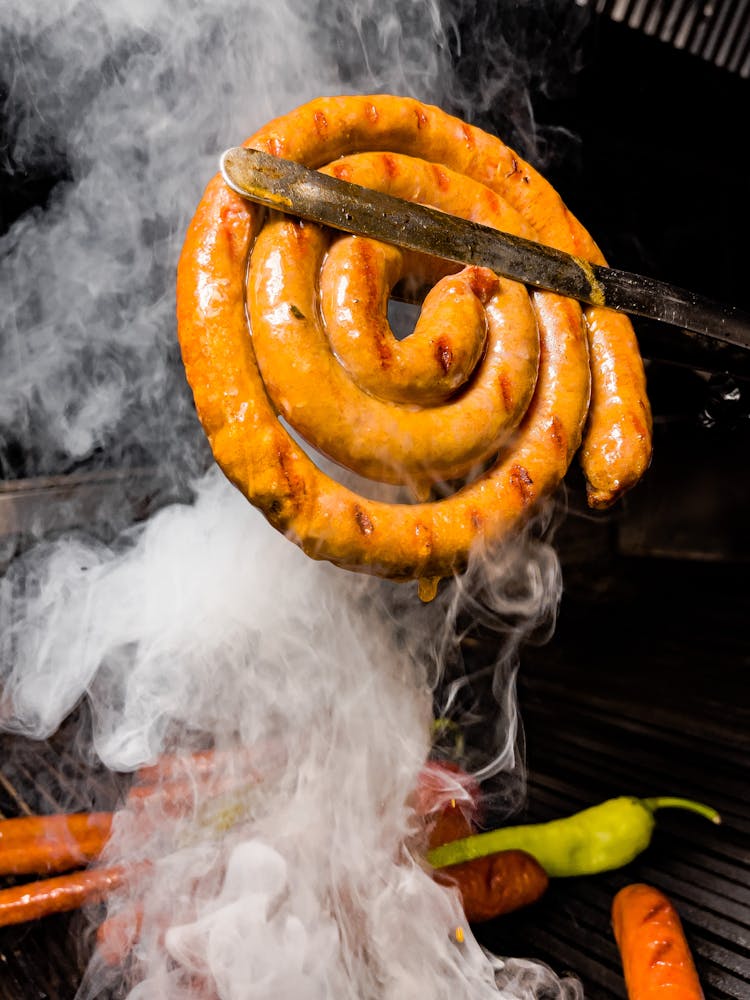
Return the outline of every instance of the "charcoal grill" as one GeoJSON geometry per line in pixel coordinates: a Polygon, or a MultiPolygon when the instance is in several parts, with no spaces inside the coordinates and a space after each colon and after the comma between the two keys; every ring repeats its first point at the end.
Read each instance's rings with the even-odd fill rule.
{"type": "MultiPolygon", "coordinates": [[[[547,646],[523,650],[519,691],[529,773],[524,820],[547,820],[622,793],[683,795],[716,805],[725,821],[718,829],[692,816],[661,814],[651,848],[622,872],[557,882],[536,907],[476,928],[477,937],[494,952],[543,960],[557,972],[578,974],[590,1000],[623,1000],[625,995],[607,913],[613,894],[625,881],[644,880],[665,889],[680,909],[709,1000],[746,1000],[750,995],[750,812],[747,801],[750,719],[746,696],[750,648],[746,623],[750,536],[744,514],[750,489],[746,457],[750,440],[747,371],[739,360],[640,324],[637,329],[646,353],[657,429],[655,466],[642,485],[614,514],[593,519],[584,513],[581,484],[572,470],[567,487],[568,516],[557,536],[566,586],[557,629],[547,646]],[[687,462],[689,489],[698,500],[684,504],[687,462]]],[[[744,159],[732,137],[742,128],[748,104],[750,2],[578,0],[591,19],[582,40],[586,66],[560,93],[538,93],[539,122],[560,125],[580,138],[544,170],[598,239],[611,262],[749,308],[744,237],[750,212],[744,159]],[[716,182],[715,163],[720,155],[722,175],[716,182]]],[[[160,470],[78,470],[74,477],[49,468],[43,480],[32,479],[16,453],[0,467],[0,566],[41,533],[66,530],[104,509],[135,521],[170,499],[183,499],[160,470]]],[[[114,807],[128,780],[97,765],[89,749],[86,707],[81,705],[51,741],[43,745],[10,735],[0,736],[0,815],[114,807]]],[[[76,912],[0,931],[0,1000],[73,998],[92,949],[91,922],[76,912]]],[[[49,183],[37,176],[8,178],[8,190],[21,208],[43,200],[55,178],[66,176],[59,162],[49,183]]],[[[491,113],[482,123],[522,145],[491,113]]],[[[481,635],[465,655],[482,657],[481,635]]],[[[471,44],[462,52],[462,67],[472,66],[471,44]]]]}

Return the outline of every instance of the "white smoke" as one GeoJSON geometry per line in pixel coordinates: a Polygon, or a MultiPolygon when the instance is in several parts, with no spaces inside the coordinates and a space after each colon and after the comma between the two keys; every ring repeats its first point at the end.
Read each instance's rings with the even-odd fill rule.
{"type": "MultiPolygon", "coordinates": [[[[462,722],[469,737],[468,762],[485,777],[509,778],[498,791],[507,809],[518,802],[520,774],[513,681],[520,643],[552,625],[561,586],[554,551],[539,541],[507,551],[446,589],[433,606],[420,607],[413,592],[312,562],[274,532],[214,470],[184,382],[174,334],[174,271],[185,227],[222,150],[239,142],[267,120],[319,94],[388,90],[470,114],[501,100],[528,140],[535,134],[529,100],[514,93],[507,46],[494,35],[495,72],[483,62],[481,95],[452,72],[469,3],[451,15],[435,0],[273,1],[121,0],[117,3],[19,0],[0,8],[8,173],[44,168],[61,178],[45,205],[19,217],[0,242],[0,456],[21,451],[24,474],[66,471],[73,467],[156,465],[195,490],[195,503],[171,506],[104,546],[87,532],[41,543],[18,557],[0,582],[0,725],[41,739],[52,733],[82,696],[92,705],[96,753],[112,769],[131,770],[166,750],[190,748],[203,739],[220,746],[283,743],[283,768],[254,795],[251,811],[221,836],[200,817],[207,801],[196,787],[192,814],[168,833],[116,828],[109,860],[152,859],[136,971],[123,972],[133,996],[371,998],[573,996],[576,989],[535,964],[501,963],[481,950],[468,931],[462,945],[454,939],[461,908],[421,867],[410,795],[430,745],[433,692],[444,678],[437,710],[462,722]],[[464,667],[461,642],[467,618],[497,634],[485,679],[464,667]],[[494,676],[496,701],[483,700],[494,676]]],[[[108,975],[92,965],[82,995],[97,996],[108,975]]]]}

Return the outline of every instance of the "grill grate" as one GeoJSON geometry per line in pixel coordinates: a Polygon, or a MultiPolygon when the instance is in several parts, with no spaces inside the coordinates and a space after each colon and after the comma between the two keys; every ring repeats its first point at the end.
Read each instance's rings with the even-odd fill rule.
{"type": "MultiPolygon", "coordinates": [[[[747,798],[750,720],[744,694],[750,650],[742,627],[746,597],[743,567],[696,562],[618,559],[605,594],[594,598],[587,582],[577,594],[575,573],[568,574],[572,586],[564,598],[558,630],[548,648],[528,651],[521,674],[520,694],[530,770],[527,819],[545,821],[621,794],[649,795],[674,794],[707,802],[719,810],[724,820],[720,828],[693,816],[664,810],[659,814],[651,847],[625,868],[599,876],[553,882],[548,895],[535,907],[479,930],[481,939],[489,948],[541,958],[558,971],[569,969],[581,976],[588,1000],[621,1000],[625,996],[617,950],[608,922],[612,896],[627,882],[644,881],[661,889],[677,904],[708,1000],[746,1000],[750,995],[750,814],[747,798]]],[[[601,564],[580,573],[600,585],[607,580],[601,564]]]]}
{"type": "Polygon", "coordinates": [[[580,6],[587,6],[617,22],[697,56],[744,78],[750,78],[750,0],[577,0],[580,6]]]}
{"type": "MultiPolygon", "coordinates": [[[[108,771],[94,761],[90,752],[90,729],[86,710],[78,709],[49,742],[41,743],[9,735],[0,735],[0,818],[63,811],[110,810],[121,800],[129,779],[108,771]]],[[[43,1000],[73,1000],[89,959],[93,945],[92,926],[82,912],[50,916],[44,920],[0,929],[0,1000],[43,1000]]],[[[15,879],[0,880],[3,885],[14,884],[15,879]]]]}
{"type": "MultiPolygon", "coordinates": [[[[596,581],[597,593],[566,569],[568,585],[557,630],[551,644],[525,653],[519,689],[529,768],[527,821],[546,821],[621,794],[673,794],[704,800],[719,809],[725,822],[718,828],[695,816],[662,811],[650,848],[626,868],[594,877],[553,881],[547,895],[534,907],[476,927],[477,938],[495,953],[543,960],[559,974],[571,971],[582,979],[587,1000],[625,1000],[619,958],[609,925],[609,908],[615,892],[629,881],[646,881],[664,890],[678,905],[708,1000],[746,1000],[750,995],[750,811],[747,794],[750,711],[743,697],[750,657],[744,621],[746,598],[743,567],[699,562],[620,560],[608,578],[602,565],[581,569],[581,578],[596,581]]],[[[89,735],[86,713],[82,708],[47,745],[11,736],[1,736],[0,813],[6,816],[59,809],[112,808],[124,792],[128,780],[93,766],[87,750],[89,735]]],[[[24,1000],[28,997],[73,1000],[92,948],[92,927],[81,913],[0,930],[0,1000],[24,1000]]]]}

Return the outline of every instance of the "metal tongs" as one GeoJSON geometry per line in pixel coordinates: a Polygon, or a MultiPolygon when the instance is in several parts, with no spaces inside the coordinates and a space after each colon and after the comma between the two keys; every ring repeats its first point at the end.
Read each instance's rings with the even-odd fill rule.
{"type": "Polygon", "coordinates": [[[658,321],[690,331],[717,343],[750,352],[750,316],[738,309],[645,276],[595,264],[541,244],[338,179],[252,148],[237,147],[227,150],[221,158],[221,172],[227,184],[241,196],[284,213],[358,235],[362,235],[458,263],[485,266],[506,277],[582,301],[658,321]]]}

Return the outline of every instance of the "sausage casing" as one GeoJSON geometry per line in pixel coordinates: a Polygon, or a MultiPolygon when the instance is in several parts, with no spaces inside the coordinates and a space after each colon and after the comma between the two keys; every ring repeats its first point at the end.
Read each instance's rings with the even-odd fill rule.
{"type": "Polygon", "coordinates": [[[514,911],[537,901],[545,892],[550,881],[543,868],[531,855],[519,850],[508,850],[440,870],[434,877],[443,884],[456,886],[461,894],[465,914],[469,922],[482,922],[514,911]]]}
{"type": "Polygon", "coordinates": [[[703,993],[678,913],[669,899],[654,887],[639,883],[627,885],[616,894],[612,906],[612,923],[622,962],[629,1000],[703,1000],[703,993]]]}
{"type": "MultiPolygon", "coordinates": [[[[371,384],[362,388],[349,380],[326,339],[317,282],[330,242],[317,226],[274,218],[264,227],[264,214],[229,190],[218,175],[209,185],[188,230],[178,268],[177,315],[183,359],[200,418],[221,469],[273,524],[312,556],[346,567],[398,579],[443,577],[464,568],[474,545],[492,546],[523,524],[562,480],[587,428],[582,457],[593,503],[603,507],[638,478],[650,456],[650,420],[642,367],[628,321],[607,311],[586,309],[586,322],[578,304],[550,293],[533,292],[523,306],[512,282],[500,282],[495,292],[480,274],[463,279],[469,294],[460,306],[488,327],[482,362],[501,360],[491,352],[493,322],[507,339],[523,328],[524,347],[505,356],[521,375],[496,368],[492,411],[470,396],[479,376],[468,376],[460,388],[428,374],[418,403],[398,386],[388,394],[371,384]],[[277,419],[281,414],[318,450],[366,477],[411,485],[416,496],[425,496],[424,484],[484,471],[452,495],[433,503],[387,503],[354,492],[322,472],[277,419]],[[473,423],[482,439],[465,451],[457,446],[473,423]],[[251,332],[245,314],[245,265],[253,246],[247,290],[251,332]],[[452,404],[460,406],[453,424],[447,414],[452,404]],[[341,404],[352,398],[355,404],[349,417],[341,404]],[[589,335],[593,346],[593,373],[589,366],[589,335]]],[[[491,223],[599,261],[599,250],[546,181],[499,140],[434,108],[406,98],[379,95],[317,99],[268,124],[247,141],[248,145],[347,177],[371,173],[372,183],[439,207],[450,194],[454,213],[497,220],[491,223]]],[[[444,368],[453,367],[453,349],[428,321],[425,339],[444,368]]]]}

